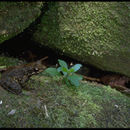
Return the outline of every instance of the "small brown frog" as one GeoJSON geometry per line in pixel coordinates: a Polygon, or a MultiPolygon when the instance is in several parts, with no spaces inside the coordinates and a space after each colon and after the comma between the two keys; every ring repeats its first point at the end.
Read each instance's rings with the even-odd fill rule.
{"type": "Polygon", "coordinates": [[[30,76],[35,75],[33,74],[37,74],[45,69],[47,69],[45,68],[47,67],[42,64],[43,60],[47,59],[48,58],[47,56],[43,58],[35,62],[34,62],[27,64],[11,67],[8,68],[2,73],[0,81],[0,86],[1,86],[5,89],[15,94],[20,94],[22,91],[22,89],[27,81],[29,80],[30,76]]]}

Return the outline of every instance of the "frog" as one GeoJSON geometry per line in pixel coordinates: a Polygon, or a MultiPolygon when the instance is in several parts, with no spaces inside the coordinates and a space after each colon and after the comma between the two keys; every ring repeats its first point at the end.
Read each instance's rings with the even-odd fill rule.
{"type": "Polygon", "coordinates": [[[19,65],[7,68],[1,75],[0,82],[0,86],[7,90],[8,91],[13,93],[17,95],[20,95],[22,92],[22,88],[24,88],[26,83],[30,78],[33,75],[37,74],[41,72],[47,68],[47,66],[43,65],[43,61],[49,57],[47,56],[43,58],[41,58],[41,59],[34,62],[29,63],[21,65],[19,65]]]}

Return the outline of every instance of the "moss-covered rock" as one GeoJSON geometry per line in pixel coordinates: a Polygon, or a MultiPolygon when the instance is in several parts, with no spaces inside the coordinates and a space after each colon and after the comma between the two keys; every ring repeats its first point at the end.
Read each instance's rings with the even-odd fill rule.
{"type": "Polygon", "coordinates": [[[49,9],[42,18],[41,23],[37,26],[37,30],[34,34],[32,39],[42,44],[58,50],[67,55],[85,63],[91,64],[103,70],[117,72],[125,75],[130,76],[130,23],[129,25],[130,17],[129,13],[130,9],[130,2],[49,2],[49,9]]]}
{"type": "Polygon", "coordinates": [[[4,2],[0,2],[0,43],[1,43],[16,35],[21,32],[26,28],[40,15],[41,11],[42,10],[40,10],[43,4],[43,2],[10,2],[2,1],[4,2]]]}
{"type": "Polygon", "coordinates": [[[8,67],[17,65],[22,64],[27,62],[20,60],[16,58],[4,56],[0,56],[0,66],[3,66],[8,67]]]}
{"type": "Polygon", "coordinates": [[[0,127],[29,128],[36,128],[40,127],[47,128],[87,128],[112,128],[110,127],[119,128],[130,128],[130,119],[129,115],[130,111],[130,101],[128,97],[113,89],[108,86],[103,86],[83,81],[80,87],[76,88],[72,87],[69,87],[62,83],[59,77],[55,78],[48,77],[45,73],[40,73],[39,75],[31,77],[31,78],[28,82],[28,87],[35,89],[29,91],[23,90],[23,95],[19,96],[13,94],[8,92],[1,88],[0,89],[0,101],[2,101],[2,104],[0,104],[0,127]],[[7,115],[13,109],[17,111],[12,115],[7,115]]]}
{"type": "MultiPolygon", "coordinates": [[[[41,72],[40,74],[32,76],[30,80],[27,83],[26,89],[23,89],[23,95],[15,95],[6,91],[0,85],[0,128],[4,127],[13,128],[11,127],[18,128],[36,128],[40,127],[45,128],[84,128],[82,127],[89,128],[113,128],[111,127],[118,128],[130,128],[130,115],[129,117],[130,109],[130,102],[129,97],[119,92],[114,89],[110,88],[110,86],[104,86],[100,84],[93,83],[82,81],[80,87],[68,86],[62,82],[61,77],[49,77],[45,72],[41,72]],[[12,110],[17,110],[12,116],[7,114],[12,110]]],[[[4,56],[0,56],[0,66],[12,66],[20,64],[24,64],[25,62],[17,59],[17,58],[6,57],[4,56]]]]}

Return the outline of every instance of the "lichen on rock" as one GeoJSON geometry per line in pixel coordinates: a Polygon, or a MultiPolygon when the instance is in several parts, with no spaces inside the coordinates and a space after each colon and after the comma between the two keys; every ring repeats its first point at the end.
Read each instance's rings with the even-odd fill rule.
{"type": "Polygon", "coordinates": [[[43,2],[17,2],[1,1],[0,4],[0,43],[4,42],[4,41],[9,39],[14,36],[15,36],[21,32],[26,28],[40,15],[41,11],[42,10],[40,10],[43,4],[43,2]]]}
{"type": "Polygon", "coordinates": [[[37,31],[34,32],[32,39],[38,42],[43,45],[48,46],[51,48],[56,49],[62,52],[62,53],[80,61],[91,64],[103,70],[115,72],[130,76],[130,43],[129,45],[130,39],[130,32],[129,30],[130,26],[129,22],[130,18],[129,13],[129,2],[49,2],[49,9],[42,18],[40,23],[37,27],[37,31]]]}

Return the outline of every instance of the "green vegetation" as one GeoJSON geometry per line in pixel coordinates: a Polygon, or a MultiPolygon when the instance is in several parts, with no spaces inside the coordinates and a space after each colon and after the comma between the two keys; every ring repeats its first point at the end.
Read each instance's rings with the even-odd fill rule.
{"type": "MultiPolygon", "coordinates": [[[[7,91],[0,87],[0,101],[2,101],[2,104],[0,104],[0,128],[4,127],[7,128],[39,128],[41,127],[46,128],[84,128],[82,127],[89,128],[130,128],[130,120],[129,116],[130,110],[130,101],[128,97],[113,89],[109,86],[105,86],[98,84],[85,81],[81,81],[80,87],[75,87],[73,86],[69,87],[61,81],[61,76],[48,76],[45,71],[31,77],[27,84],[29,90],[23,88],[23,95],[15,95],[11,93],[7,92],[7,91]],[[12,116],[7,114],[12,110],[17,110],[12,116]]],[[[0,65],[4,66],[5,65],[9,65],[11,66],[19,64],[20,60],[13,58],[5,57],[6,61],[1,59],[0,65]],[[3,60],[3,64],[1,63],[3,60]]]]}
{"type": "Polygon", "coordinates": [[[3,127],[26,128],[24,127],[31,128],[31,127],[36,128],[42,127],[45,128],[65,128],[63,127],[70,128],[84,128],[82,127],[91,128],[109,128],[113,127],[118,128],[128,128],[130,123],[129,112],[130,102],[129,98],[117,91],[112,89],[108,86],[103,86],[88,82],[82,81],[81,87],[68,87],[60,81],[58,77],[57,78],[53,77],[49,77],[44,73],[40,73],[40,74],[31,78],[28,82],[28,87],[35,89],[29,91],[23,90],[23,95],[21,96],[14,95],[2,89],[0,92],[1,97],[0,99],[4,103],[0,105],[1,109],[0,114],[0,127],[3,127]],[[7,115],[13,108],[17,112],[13,115],[7,115]]]}
{"type": "Polygon", "coordinates": [[[48,73],[52,76],[59,76],[61,73],[59,72],[62,72],[63,76],[63,79],[61,80],[65,81],[65,82],[69,87],[70,84],[75,86],[79,86],[80,85],[79,81],[82,80],[82,76],[80,75],[75,74],[75,72],[79,70],[82,65],[81,64],[77,64],[73,66],[69,69],[68,70],[68,66],[66,62],[62,60],[58,59],[60,60],[58,60],[60,67],[56,68],[58,69],[54,68],[47,68],[46,71],[48,73]]]}
{"type": "MultiPolygon", "coordinates": [[[[130,128],[130,97],[127,96],[114,89],[109,86],[107,86],[82,80],[81,76],[75,74],[75,72],[79,70],[82,65],[81,64],[77,64],[69,68],[65,61],[59,60],[59,68],[50,68],[38,74],[31,77],[23,91],[22,95],[15,95],[5,90],[0,85],[0,128],[54,128],[130,128]],[[12,110],[16,111],[10,116],[9,114],[12,110]]],[[[34,34],[35,40],[53,48],[57,48],[62,52],[75,58],[83,59],[84,62],[91,62],[99,67],[123,73],[127,75],[129,74],[129,45],[127,44],[129,40],[128,21],[128,10],[126,2],[115,2],[111,3],[103,2],[86,2],[88,3],[80,2],[49,2],[49,9],[46,13],[38,26],[38,30],[34,34]],[[110,67],[108,64],[109,61],[110,67]]],[[[3,21],[6,23],[0,23],[1,27],[0,38],[0,43],[19,33],[24,29],[39,16],[42,3],[40,2],[30,2],[0,2],[0,13],[1,11],[0,22],[3,21]]],[[[0,68],[23,64],[26,62],[15,58],[3,56],[0,56],[0,68]]]]}
{"type": "Polygon", "coordinates": [[[4,69],[4,66],[7,67],[13,66],[25,63],[27,62],[20,60],[16,58],[4,56],[0,56],[0,66],[3,66],[4,69]]]}

